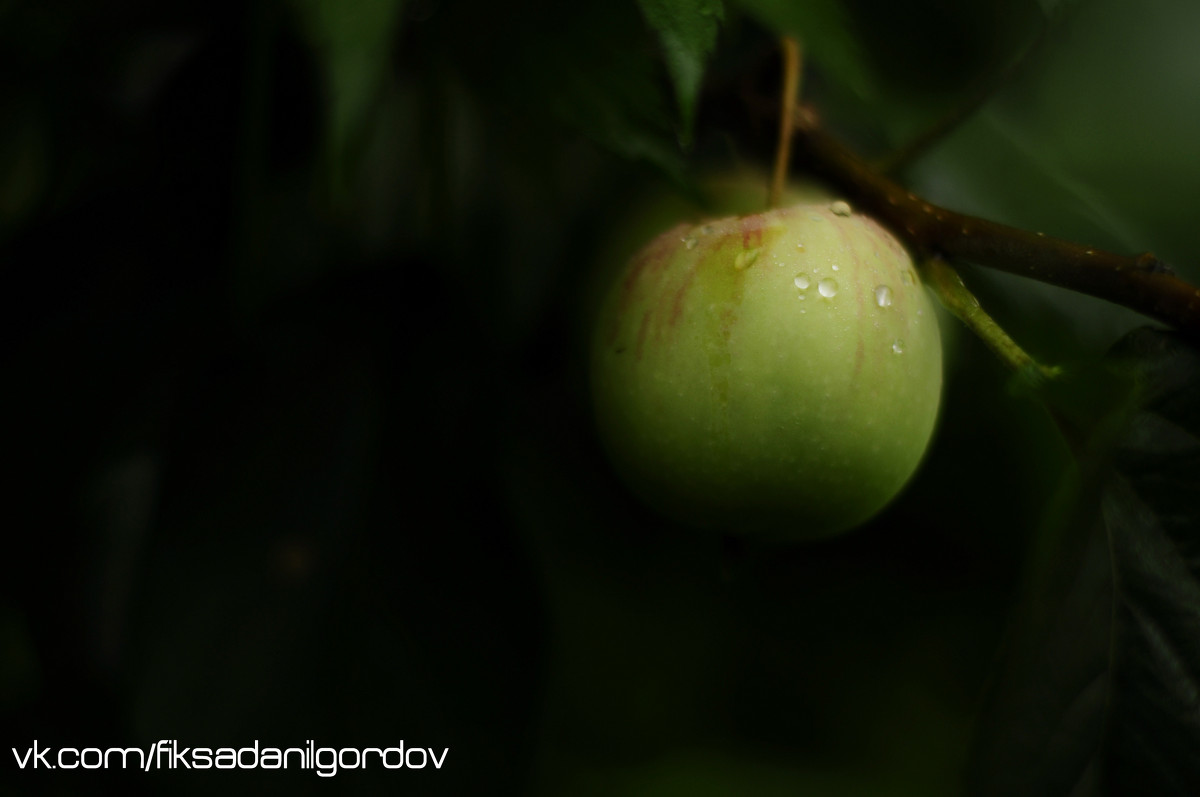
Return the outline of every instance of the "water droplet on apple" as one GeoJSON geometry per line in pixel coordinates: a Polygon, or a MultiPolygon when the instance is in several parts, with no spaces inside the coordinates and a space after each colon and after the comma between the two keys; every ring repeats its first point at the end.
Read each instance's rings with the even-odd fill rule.
{"type": "Polygon", "coordinates": [[[700,229],[701,234],[705,235],[710,234],[714,231],[714,226],[710,224],[704,224],[700,229]]]}
{"type": "Polygon", "coordinates": [[[902,354],[904,351],[904,343],[901,339],[897,339],[892,343],[891,350],[896,354],[902,354]]]}
{"type": "Polygon", "coordinates": [[[850,205],[843,200],[837,200],[830,205],[831,212],[838,216],[847,217],[851,215],[852,211],[850,205]]]}
{"type": "Polygon", "coordinates": [[[837,293],[838,289],[837,281],[827,278],[819,281],[818,286],[818,291],[823,297],[830,298],[834,297],[837,293]]]}
{"type": "Polygon", "coordinates": [[[811,282],[808,276],[803,274],[799,274],[794,278],[794,283],[797,288],[804,291],[810,287],[811,282]]]}
{"type": "Polygon", "coordinates": [[[805,247],[806,246],[802,243],[798,242],[796,245],[797,250],[802,251],[804,251],[805,247]]]}
{"type": "Polygon", "coordinates": [[[837,264],[833,264],[832,266],[832,270],[835,271],[839,271],[839,267],[837,264]]]}
{"type": "Polygon", "coordinates": [[[689,236],[681,239],[687,249],[690,250],[694,248],[697,244],[697,238],[693,236],[689,236]]]}
{"type": "Polygon", "coordinates": [[[760,252],[760,248],[753,248],[738,253],[735,258],[734,265],[735,269],[739,270],[743,270],[751,266],[756,260],[760,252]]]}
{"type": "Polygon", "coordinates": [[[901,280],[903,285],[910,286],[915,284],[915,275],[911,270],[905,269],[901,274],[901,280]]]}
{"type": "Polygon", "coordinates": [[[886,285],[880,285],[875,288],[874,294],[877,306],[884,308],[891,306],[893,302],[893,293],[891,288],[886,285]]]}

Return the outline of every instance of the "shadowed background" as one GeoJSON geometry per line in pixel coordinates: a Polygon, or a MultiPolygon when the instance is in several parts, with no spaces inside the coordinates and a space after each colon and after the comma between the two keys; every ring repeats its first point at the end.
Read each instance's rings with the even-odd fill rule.
{"type": "MultiPolygon", "coordinates": [[[[778,548],[696,534],[654,517],[625,491],[605,463],[591,429],[582,349],[598,262],[615,250],[632,202],[710,169],[768,162],[775,124],[746,101],[776,89],[773,28],[816,30],[806,89],[834,128],[867,153],[884,153],[960,102],[1021,50],[1056,3],[820,3],[798,20],[790,4],[756,0],[729,6],[687,150],[655,39],[633,2],[406,2],[92,3],[0,1],[0,217],[7,514],[0,566],[0,706],[5,794],[309,794],[326,785],[313,772],[18,773],[8,748],[141,745],[177,738],[181,746],[411,745],[450,750],[443,770],[343,772],[334,779],[339,793],[615,795],[955,795],[1032,540],[1069,459],[1051,423],[977,343],[946,323],[947,370],[941,426],[921,472],[897,502],[868,526],[831,542],[778,548]]],[[[1182,32],[1195,29],[1196,8],[1163,0],[1139,5],[1082,2],[994,100],[905,175],[909,183],[943,205],[1126,252],[1151,249],[1195,280],[1195,131],[1200,128],[1200,64],[1182,32]]],[[[966,274],[1013,334],[1049,361],[1086,360],[1140,321],[1122,310],[1008,277],[966,274]]]]}

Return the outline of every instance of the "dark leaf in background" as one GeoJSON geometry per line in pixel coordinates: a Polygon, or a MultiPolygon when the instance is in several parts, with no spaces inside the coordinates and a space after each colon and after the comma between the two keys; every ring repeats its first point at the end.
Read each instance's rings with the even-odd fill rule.
{"type": "Polygon", "coordinates": [[[1037,795],[1082,797],[1112,794],[1190,795],[1200,781],[1200,537],[1200,353],[1170,334],[1141,329],[1122,341],[1109,358],[1109,374],[1130,380],[1133,405],[1112,407],[1082,456],[1078,475],[1065,488],[1050,528],[1067,519],[1067,530],[1045,556],[1028,610],[1012,641],[1008,663],[998,683],[981,732],[970,793],[984,795],[1037,795]]]}
{"type": "Polygon", "coordinates": [[[788,0],[737,0],[737,4],[768,28],[799,37],[806,53],[860,98],[870,99],[876,91],[868,60],[845,4],[834,0],[808,0],[799,3],[788,0]]]}
{"type": "MultiPolygon", "coordinates": [[[[668,176],[679,180],[684,165],[671,121],[670,105],[653,36],[633,4],[561,3],[548,0],[536,0],[521,7],[520,24],[514,25],[513,12],[508,6],[448,7],[431,22],[429,47],[438,39],[455,50],[454,74],[469,81],[480,95],[504,103],[498,110],[500,116],[522,116],[559,123],[574,134],[582,134],[606,150],[630,160],[644,162],[668,176]]],[[[438,51],[433,58],[435,65],[450,53],[438,51]]]]}
{"type": "Polygon", "coordinates": [[[682,123],[681,139],[686,145],[691,139],[696,109],[696,103],[704,72],[705,63],[715,47],[719,25],[724,13],[721,0],[639,0],[642,11],[648,23],[658,34],[674,86],[682,123]]]}
{"type": "Polygon", "coordinates": [[[346,167],[347,149],[362,133],[365,121],[377,97],[380,87],[390,70],[392,48],[404,4],[403,0],[292,0],[292,5],[306,35],[321,58],[327,99],[327,152],[335,188],[340,188],[346,167]]]}

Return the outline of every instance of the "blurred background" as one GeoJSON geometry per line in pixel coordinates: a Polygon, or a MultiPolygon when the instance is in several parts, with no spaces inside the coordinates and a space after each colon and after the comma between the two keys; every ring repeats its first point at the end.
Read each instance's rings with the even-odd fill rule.
{"type": "MultiPolygon", "coordinates": [[[[947,366],[941,425],[923,467],[904,494],[869,526],[829,542],[781,547],[699,534],[658,519],[628,494],[604,461],[591,427],[584,355],[589,310],[605,274],[707,173],[767,167],[776,123],[758,102],[778,88],[777,32],[800,32],[809,48],[804,90],[832,128],[866,155],[884,155],[963,102],[1049,32],[981,110],[912,165],[903,180],[946,206],[1123,252],[1153,251],[1195,281],[1200,67],[1193,40],[1200,8],[1181,0],[728,2],[692,120],[679,108],[657,38],[633,0],[499,4],[477,0],[256,0],[235,4],[0,0],[0,221],[7,511],[0,565],[0,792],[17,795],[253,793],[623,795],[955,795],[1030,550],[1071,461],[1053,425],[978,343],[944,320],[947,366]],[[328,784],[311,772],[19,773],[8,748],[24,749],[41,746],[129,746],[176,738],[181,746],[391,746],[450,748],[442,770],[342,772],[328,784]]],[[[1067,292],[968,270],[965,277],[1015,337],[1048,362],[1088,362],[1144,318],[1067,292]]]]}

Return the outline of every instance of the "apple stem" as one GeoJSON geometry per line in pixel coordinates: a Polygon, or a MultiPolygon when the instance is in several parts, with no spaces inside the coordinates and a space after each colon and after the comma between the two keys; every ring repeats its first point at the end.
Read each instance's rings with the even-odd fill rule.
{"type": "Polygon", "coordinates": [[[1041,365],[1007,334],[1004,330],[982,307],[979,301],[966,286],[957,270],[941,257],[933,256],[924,261],[924,271],[944,307],[972,331],[1007,365],[1017,373],[1029,377],[1036,383],[1053,379],[1062,373],[1060,368],[1041,365]]]}
{"type": "Polygon", "coordinates": [[[776,208],[781,200],[785,186],[790,163],[791,143],[795,130],[794,126],[791,122],[795,115],[800,85],[802,64],[800,43],[793,37],[782,37],[781,42],[783,61],[783,85],[781,101],[782,109],[774,170],[768,198],[768,208],[776,208]]]}
{"type": "Polygon", "coordinates": [[[815,173],[828,179],[852,200],[916,249],[920,256],[959,260],[1024,276],[1110,301],[1171,325],[1194,340],[1200,337],[1200,288],[1177,277],[1169,266],[1150,253],[1125,256],[963,214],[930,203],[882,175],[821,128],[812,109],[800,107],[792,118],[796,129],[795,144],[815,173]]]}

